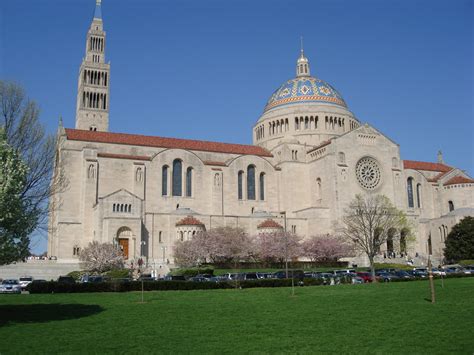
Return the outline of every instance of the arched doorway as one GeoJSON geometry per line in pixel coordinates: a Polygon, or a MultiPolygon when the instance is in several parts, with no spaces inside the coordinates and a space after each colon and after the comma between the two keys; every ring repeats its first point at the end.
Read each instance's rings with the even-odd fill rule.
{"type": "Polygon", "coordinates": [[[407,252],[407,237],[408,231],[405,229],[403,229],[400,233],[400,252],[404,254],[408,253],[407,252]]]}
{"type": "Polygon", "coordinates": [[[129,259],[130,242],[132,238],[132,232],[130,228],[126,227],[121,227],[117,232],[117,236],[116,238],[119,246],[124,256],[124,259],[129,259]]]}
{"type": "Polygon", "coordinates": [[[390,258],[393,254],[394,250],[394,237],[396,232],[395,229],[391,228],[393,229],[389,229],[387,233],[387,243],[386,241],[387,247],[387,253],[390,258]]]}

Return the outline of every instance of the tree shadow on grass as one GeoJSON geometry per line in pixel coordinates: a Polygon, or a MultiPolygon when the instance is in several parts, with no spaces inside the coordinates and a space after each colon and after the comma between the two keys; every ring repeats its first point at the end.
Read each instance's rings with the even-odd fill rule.
{"type": "Polygon", "coordinates": [[[104,308],[98,305],[70,304],[29,304],[25,305],[0,305],[0,327],[10,325],[16,323],[43,323],[52,321],[56,321],[76,319],[94,315],[104,311],[104,308]]]}

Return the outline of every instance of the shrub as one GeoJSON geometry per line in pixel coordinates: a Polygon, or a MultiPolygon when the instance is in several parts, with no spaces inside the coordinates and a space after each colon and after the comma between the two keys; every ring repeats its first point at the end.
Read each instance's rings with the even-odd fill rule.
{"type": "Polygon", "coordinates": [[[115,269],[105,273],[105,276],[107,276],[111,278],[111,279],[120,278],[125,278],[129,277],[130,273],[130,270],[128,269],[115,269]]]}
{"type": "Polygon", "coordinates": [[[83,275],[87,273],[86,271],[80,270],[78,271],[73,271],[68,273],[67,276],[73,277],[76,281],[79,281],[83,275]]]}
{"type": "Polygon", "coordinates": [[[171,271],[171,275],[175,276],[180,275],[178,276],[193,277],[199,274],[208,274],[213,275],[214,273],[214,268],[210,267],[207,267],[203,268],[183,268],[175,269],[171,271]]]}
{"type": "Polygon", "coordinates": [[[460,259],[459,264],[463,266],[474,265],[474,260],[461,260],[460,259]]]}
{"type": "Polygon", "coordinates": [[[385,269],[390,268],[402,270],[413,270],[413,266],[403,264],[387,263],[374,263],[375,269],[385,269]]]}

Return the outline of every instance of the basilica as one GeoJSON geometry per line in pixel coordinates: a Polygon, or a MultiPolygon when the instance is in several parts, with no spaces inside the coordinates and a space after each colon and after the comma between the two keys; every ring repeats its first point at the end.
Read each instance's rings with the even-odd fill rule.
{"type": "Polygon", "coordinates": [[[173,248],[175,241],[190,239],[195,233],[221,226],[243,227],[249,234],[286,229],[303,237],[324,234],[337,234],[345,208],[356,194],[383,194],[406,213],[413,227],[410,239],[404,230],[397,231],[381,252],[397,253],[424,261],[430,254],[441,261],[446,237],[453,225],[466,215],[474,215],[474,180],[461,170],[444,162],[440,152],[436,163],[402,159],[398,144],[369,124],[364,123],[351,112],[341,94],[327,82],[311,74],[310,62],[302,50],[296,61],[296,77],[285,82],[272,93],[252,131],[253,145],[245,145],[114,132],[109,132],[110,66],[105,59],[106,40],[101,11],[101,2],[97,0],[94,16],[87,34],[85,55],[79,71],[75,128],[59,127],[54,179],[62,173],[67,181],[67,187],[50,200],[48,254],[64,262],[77,261],[80,250],[93,241],[116,243],[130,262],[142,257],[153,265],[168,268],[174,265],[173,248]]]}

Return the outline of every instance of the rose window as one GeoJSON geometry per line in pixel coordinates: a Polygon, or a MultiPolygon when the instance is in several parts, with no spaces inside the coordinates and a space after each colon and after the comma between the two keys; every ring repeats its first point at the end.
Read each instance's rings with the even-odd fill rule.
{"type": "Polygon", "coordinates": [[[373,189],[379,185],[381,178],[381,173],[378,165],[375,159],[368,157],[360,159],[356,166],[356,176],[358,181],[361,186],[367,189],[373,189]]]}

